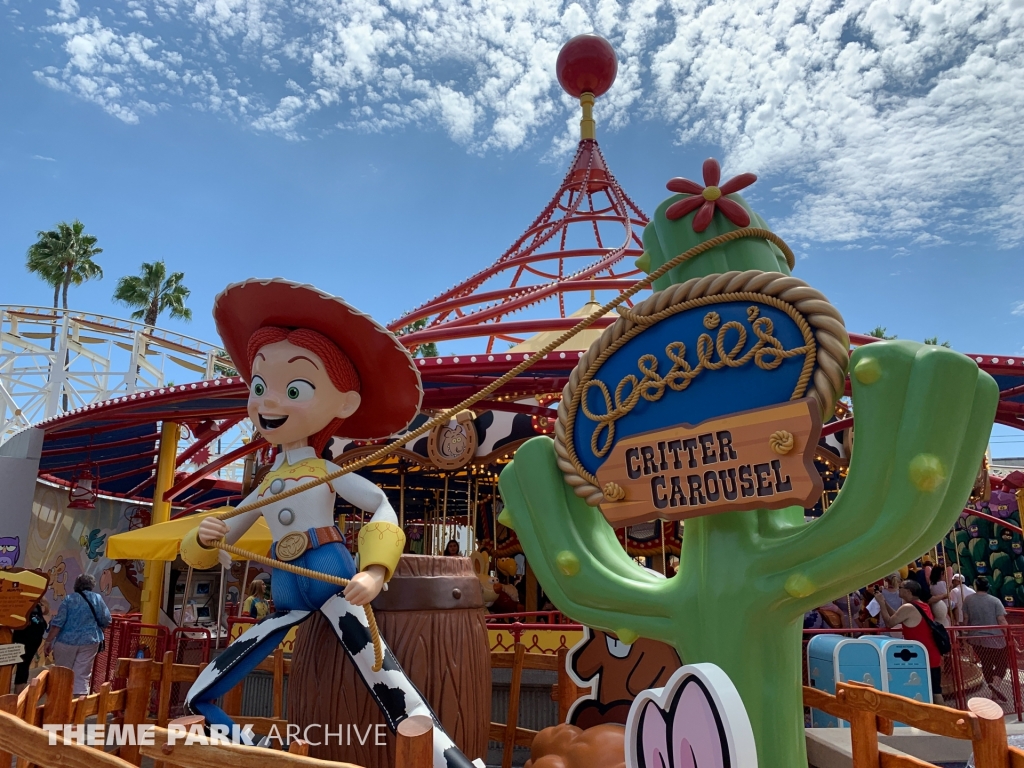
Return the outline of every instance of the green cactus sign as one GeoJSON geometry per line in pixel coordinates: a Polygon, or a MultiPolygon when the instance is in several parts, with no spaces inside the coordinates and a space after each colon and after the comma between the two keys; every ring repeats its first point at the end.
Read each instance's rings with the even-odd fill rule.
{"type": "MultiPolygon", "coordinates": [[[[626,643],[640,636],[672,644],[685,664],[712,663],[732,679],[749,714],[761,768],[788,768],[806,764],[801,684],[802,614],[884,576],[937,544],[956,521],[970,493],[987,440],[998,399],[997,383],[968,358],[945,348],[894,340],[861,347],[848,359],[857,439],[845,485],[822,519],[806,522],[801,504],[774,509],[767,506],[687,518],[678,575],[668,579],[640,567],[625,553],[603,511],[604,489],[581,475],[567,483],[567,476],[577,468],[549,437],[538,437],[523,445],[501,475],[500,488],[505,504],[502,521],[514,528],[537,578],[557,608],[583,624],[615,634],[626,643]]],[[[718,163],[710,161],[704,165],[704,186],[678,178],[669,185],[677,193],[662,203],[644,233],[645,254],[637,263],[650,273],[683,252],[738,229],[767,227],[736,192],[754,180],[748,174],[719,185],[718,163]]],[[[731,289],[757,272],[763,281],[792,285],[791,305],[813,288],[787,283],[790,265],[776,238],[738,236],[676,266],[654,284],[659,291],[648,302],[675,290],[693,296],[708,288],[731,289]]],[[[843,373],[818,366],[811,378],[820,406],[817,418],[830,416],[832,398],[841,390],[843,373]]],[[[841,322],[827,343],[828,354],[841,367],[847,352],[841,322]]],[[[563,422],[556,431],[563,449],[573,435],[563,422]]],[[[744,409],[733,401],[720,404],[720,415],[744,409]]],[[[674,423],[691,421],[681,411],[674,423]]]]}

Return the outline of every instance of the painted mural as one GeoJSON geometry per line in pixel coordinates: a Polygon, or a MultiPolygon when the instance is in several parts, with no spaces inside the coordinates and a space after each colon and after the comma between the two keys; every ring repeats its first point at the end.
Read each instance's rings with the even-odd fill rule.
{"type": "Polygon", "coordinates": [[[67,509],[68,496],[65,488],[39,481],[36,485],[27,533],[19,542],[21,567],[42,569],[48,576],[48,588],[44,598],[53,613],[73,587],[76,576],[85,573],[95,577],[99,590],[112,613],[136,612],[139,606],[142,561],[114,561],[103,556],[106,539],[111,535],[148,525],[150,517],[150,506],[107,498],[98,498],[94,509],[67,509]]]}

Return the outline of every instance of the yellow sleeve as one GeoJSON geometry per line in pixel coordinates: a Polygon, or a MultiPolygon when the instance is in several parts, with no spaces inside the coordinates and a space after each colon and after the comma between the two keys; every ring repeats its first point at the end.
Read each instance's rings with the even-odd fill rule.
{"type": "Polygon", "coordinates": [[[200,544],[197,537],[198,531],[198,526],[186,534],[182,539],[179,550],[180,555],[186,564],[198,570],[206,570],[219,565],[219,550],[215,548],[208,548],[200,544]]]}
{"type": "Polygon", "coordinates": [[[385,581],[389,581],[392,576],[405,547],[406,537],[403,530],[391,522],[368,522],[360,531],[358,538],[358,549],[360,561],[360,568],[364,570],[371,565],[379,565],[386,569],[385,581]]]}

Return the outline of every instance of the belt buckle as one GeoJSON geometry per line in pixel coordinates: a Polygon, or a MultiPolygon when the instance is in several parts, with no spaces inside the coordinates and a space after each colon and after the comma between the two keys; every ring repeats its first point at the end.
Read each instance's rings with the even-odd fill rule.
{"type": "Polygon", "coordinates": [[[287,534],[277,543],[276,550],[276,555],[278,559],[286,562],[291,561],[299,557],[308,549],[309,543],[309,538],[305,532],[292,532],[287,534]]]}

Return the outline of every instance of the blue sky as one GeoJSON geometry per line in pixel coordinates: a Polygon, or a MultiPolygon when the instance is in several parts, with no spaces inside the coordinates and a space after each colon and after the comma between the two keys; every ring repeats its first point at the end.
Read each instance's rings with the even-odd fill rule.
{"type": "MultiPolygon", "coordinates": [[[[101,241],[106,279],[72,291],[73,307],[126,315],[109,302],[116,278],[155,258],[185,272],[196,320],[183,332],[212,341],[211,299],[226,283],[252,276],[280,275],[336,292],[382,320],[390,320],[498,257],[556,190],[575,142],[577,109],[553,80],[554,59],[562,42],[578,32],[599,31],[613,42],[621,60],[618,81],[597,106],[598,138],[614,173],[645,212],[654,211],[671,176],[698,178],[703,158],[720,157],[725,175],[754,170],[761,178],[745,197],[798,252],[797,275],[824,291],[842,311],[851,330],[863,333],[879,323],[905,339],[937,335],[964,352],[1024,354],[1024,136],[1018,126],[1024,107],[1024,2],[989,2],[661,1],[430,3],[417,0],[133,0],[96,4],[85,0],[0,0],[0,76],[4,108],[0,111],[1,253],[0,303],[48,304],[52,291],[21,268],[35,231],[78,216],[101,241]]],[[[994,455],[1024,455],[1023,438],[998,431],[994,455]]]]}

